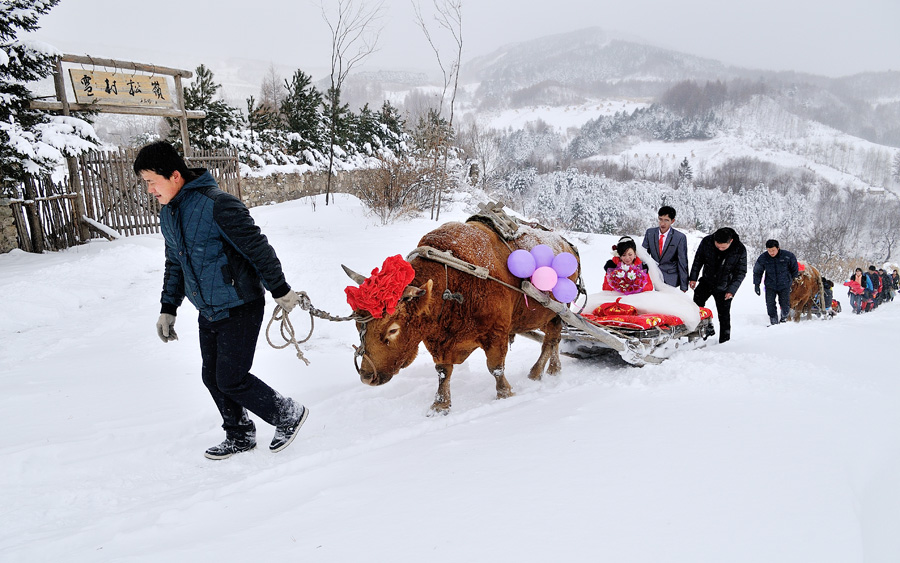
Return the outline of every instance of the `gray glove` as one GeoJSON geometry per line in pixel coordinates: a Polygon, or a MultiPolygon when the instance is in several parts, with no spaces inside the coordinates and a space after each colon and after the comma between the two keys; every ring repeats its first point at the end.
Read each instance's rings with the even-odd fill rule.
{"type": "Polygon", "coordinates": [[[178,339],[177,335],[174,328],[176,317],[173,315],[164,313],[160,315],[156,325],[158,336],[164,343],[178,339]]]}
{"type": "Polygon", "coordinates": [[[292,290],[289,290],[285,295],[281,297],[275,298],[276,303],[282,308],[285,312],[290,313],[292,309],[296,307],[300,302],[299,296],[292,290]]]}

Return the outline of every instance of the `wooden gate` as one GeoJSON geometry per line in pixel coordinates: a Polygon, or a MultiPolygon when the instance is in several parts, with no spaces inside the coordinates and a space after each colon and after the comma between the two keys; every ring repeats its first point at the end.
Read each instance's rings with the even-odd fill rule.
{"type": "MultiPolygon", "coordinates": [[[[159,203],[148,194],[141,178],[134,174],[132,167],[136,154],[135,149],[121,149],[117,151],[101,152],[90,152],[78,157],[78,170],[84,195],[85,211],[88,218],[125,236],[159,232],[159,203]]],[[[194,151],[193,157],[185,159],[189,166],[207,168],[219,184],[220,188],[240,198],[240,178],[237,151],[194,151]]]]}

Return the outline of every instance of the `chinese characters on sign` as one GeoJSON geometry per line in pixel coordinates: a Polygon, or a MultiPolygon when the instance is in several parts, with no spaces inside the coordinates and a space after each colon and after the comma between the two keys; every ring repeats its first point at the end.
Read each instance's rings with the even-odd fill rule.
{"type": "Polygon", "coordinates": [[[137,74],[114,73],[76,68],[70,68],[69,71],[77,103],[82,104],[100,103],[113,105],[155,107],[174,107],[173,100],[165,77],[137,74]]]}

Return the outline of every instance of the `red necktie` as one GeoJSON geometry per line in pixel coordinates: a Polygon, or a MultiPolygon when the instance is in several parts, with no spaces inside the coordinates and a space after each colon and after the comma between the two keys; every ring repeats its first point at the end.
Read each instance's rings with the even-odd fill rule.
{"type": "Polygon", "coordinates": [[[665,237],[665,235],[661,233],[660,235],[659,242],[659,251],[660,257],[662,256],[663,248],[665,237]]]}

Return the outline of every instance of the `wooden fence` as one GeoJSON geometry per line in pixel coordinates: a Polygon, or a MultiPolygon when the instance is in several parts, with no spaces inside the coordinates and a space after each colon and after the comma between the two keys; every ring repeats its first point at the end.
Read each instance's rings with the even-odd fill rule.
{"type": "MultiPolygon", "coordinates": [[[[125,236],[159,232],[159,205],[155,198],[148,194],[141,178],[134,174],[132,167],[136,154],[135,149],[121,149],[117,151],[88,153],[78,158],[80,176],[84,193],[86,213],[89,218],[110,228],[125,236]]],[[[193,156],[185,160],[190,167],[207,167],[222,189],[240,198],[240,180],[238,159],[236,151],[195,151],[193,156]]]]}
{"type": "Polygon", "coordinates": [[[67,248],[80,242],[75,222],[74,201],[78,196],[69,192],[64,184],[55,183],[48,177],[38,179],[27,177],[22,187],[24,198],[10,201],[17,232],[20,248],[26,251],[39,253],[48,250],[59,250],[67,248]]]}
{"type": "MultiPolygon", "coordinates": [[[[136,153],[132,148],[115,151],[85,153],[78,158],[77,167],[83,192],[85,213],[93,236],[109,236],[110,229],[124,236],[159,232],[159,205],[156,199],[149,195],[141,178],[134,174],[132,167],[136,153]]],[[[63,184],[55,184],[47,178],[39,179],[29,178],[22,186],[23,198],[12,200],[11,204],[21,249],[31,252],[62,249],[84,241],[79,240],[77,222],[82,219],[74,214],[74,201],[78,196],[63,184]]],[[[207,168],[222,189],[240,198],[241,194],[238,156],[236,151],[194,151],[193,157],[186,159],[189,166],[207,168]]]]}

